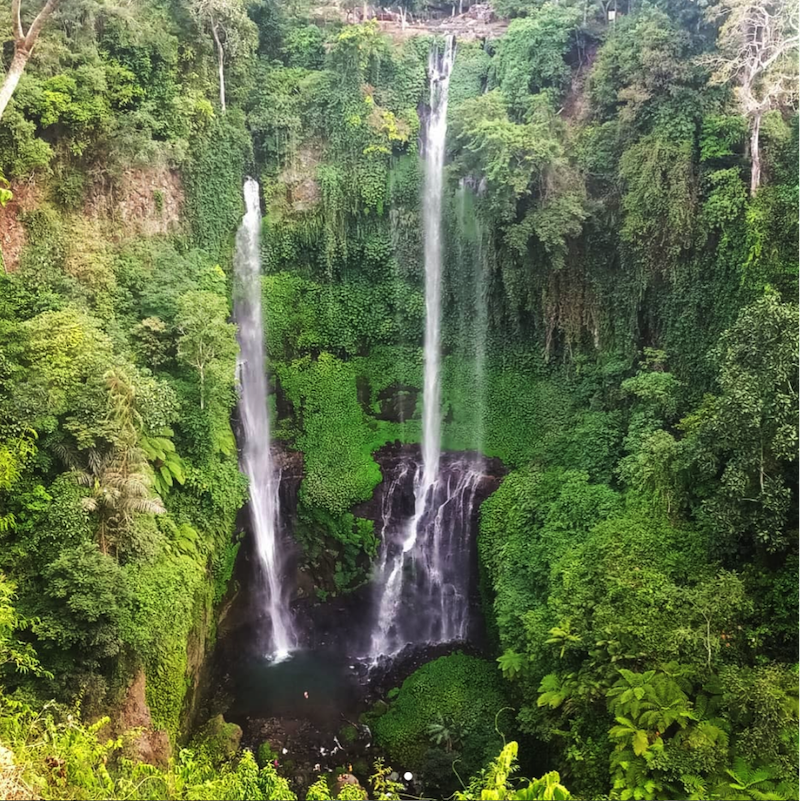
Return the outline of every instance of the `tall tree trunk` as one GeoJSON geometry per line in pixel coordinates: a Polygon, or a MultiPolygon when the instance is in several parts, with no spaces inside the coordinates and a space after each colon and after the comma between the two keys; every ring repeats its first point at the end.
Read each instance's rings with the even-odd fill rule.
{"type": "Polygon", "coordinates": [[[0,120],[8,103],[17,86],[29,58],[29,53],[24,50],[18,49],[15,53],[7,73],[0,88],[0,120]]]}
{"type": "Polygon", "coordinates": [[[21,17],[21,0],[11,0],[11,19],[14,36],[14,57],[0,87],[0,120],[8,103],[18,84],[20,78],[44,24],[62,0],[47,0],[46,4],[35,18],[26,33],[23,29],[21,17]]]}
{"type": "Polygon", "coordinates": [[[750,193],[751,197],[754,196],[760,185],[761,179],[761,167],[759,138],[762,113],[759,111],[754,116],[751,130],[750,139],[751,175],[750,193]]]}
{"type": "Polygon", "coordinates": [[[218,34],[217,24],[212,22],[212,33],[216,44],[218,55],[219,87],[221,108],[224,113],[226,109],[225,94],[224,67],[224,50],[218,34]]]}

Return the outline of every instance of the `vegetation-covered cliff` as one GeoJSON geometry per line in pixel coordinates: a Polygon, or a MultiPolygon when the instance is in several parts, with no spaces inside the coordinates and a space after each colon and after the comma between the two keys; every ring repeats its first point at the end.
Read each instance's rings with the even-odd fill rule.
{"type": "MultiPolygon", "coordinates": [[[[518,791],[508,785],[511,746],[480,776],[502,744],[487,714],[508,704],[503,733],[537,752],[538,773],[555,770],[576,798],[788,798],[797,797],[797,10],[780,0],[601,2],[497,0],[491,37],[459,36],[450,84],[443,221],[442,446],[500,458],[510,473],[481,508],[477,550],[491,660],[473,675],[457,661],[427,666],[409,679],[374,726],[379,749],[445,795],[459,785],[451,767],[475,776],[463,798],[559,798],[558,776],[518,791]]],[[[235,519],[247,496],[233,432],[237,346],[231,315],[231,263],[246,173],[261,183],[263,291],[276,439],[304,456],[294,530],[304,593],[321,600],[350,593],[368,581],[379,545],[373,523],[355,513],[383,479],[374,452],[388,443],[420,441],[425,308],[421,206],[429,50],[449,5],[405,2],[402,9],[434,18],[429,27],[361,18],[365,10],[260,0],[60,0],[31,45],[27,32],[45,3],[23,0],[19,36],[16,0],[0,11],[5,80],[28,58],[0,119],[0,743],[0,772],[23,798],[289,798],[291,776],[246,752],[223,762],[208,735],[183,752],[192,697],[240,546],[235,519]]],[[[456,29],[471,30],[468,3],[454,8],[456,29]]],[[[398,791],[378,769],[374,798],[398,791]]]]}

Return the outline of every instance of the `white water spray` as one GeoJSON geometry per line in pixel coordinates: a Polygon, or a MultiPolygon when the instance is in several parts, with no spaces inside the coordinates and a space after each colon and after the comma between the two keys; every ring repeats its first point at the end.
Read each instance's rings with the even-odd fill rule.
{"type": "Polygon", "coordinates": [[[268,408],[265,343],[261,298],[260,232],[261,222],[258,183],[248,177],[244,187],[246,212],[236,238],[234,312],[238,327],[238,337],[241,351],[239,368],[240,388],[240,412],[244,433],[242,452],[242,467],[249,480],[250,511],[257,552],[267,586],[268,598],[268,612],[272,627],[271,657],[276,661],[284,660],[296,645],[291,616],[282,586],[282,561],[278,546],[279,478],[272,461],[270,424],[268,408]]]}
{"type": "Polygon", "coordinates": [[[486,370],[488,327],[489,287],[490,282],[487,240],[487,232],[481,216],[476,212],[475,203],[481,191],[472,180],[461,178],[456,198],[459,263],[469,266],[471,294],[463,298],[462,317],[462,337],[465,342],[472,342],[474,400],[472,407],[473,448],[476,452],[476,462],[480,464],[485,460],[482,455],[485,439],[485,422],[487,401],[486,370]]]}
{"type": "Polygon", "coordinates": [[[403,551],[409,551],[415,544],[419,520],[423,515],[427,497],[438,478],[441,449],[441,392],[440,359],[442,242],[441,224],[444,164],[449,84],[455,53],[455,38],[451,35],[446,38],[443,54],[433,47],[429,57],[430,93],[430,114],[425,145],[425,170],[423,204],[423,217],[426,309],[425,320],[422,451],[423,473],[416,496],[415,513],[403,551]]]}
{"type": "MultiPolygon", "coordinates": [[[[376,627],[373,633],[371,649],[373,657],[393,652],[403,645],[392,631],[403,596],[404,568],[407,555],[441,591],[440,548],[428,540],[437,535],[441,527],[434,524],[437,512],[435,508],[441,453],[441,376],[440,353],[442,246],[442,199],[449,82],[455,55],[455,37],[448,35],[442,52],[436,45],[430,51],[428,69],[430,84],[430,108],[425,141],[425,169],[423,203],[424,261],[425,271],[425,317],[422,450],[422,469],[415,475],[415,509],[400,550],[388,557],[389,542],[384,542],[384,555],[377,579],[383,583],[376,627]],[[418,539],[431,525],[434,529],[424,538],[423,547],[416,549],[418,539]]],[[[442,618],[442,625],[437,629],[436,642],[444,642],[447,629],[442,618]]],[[[444,606],[429,607],[428,614],[445,616],[444,606]]]]}

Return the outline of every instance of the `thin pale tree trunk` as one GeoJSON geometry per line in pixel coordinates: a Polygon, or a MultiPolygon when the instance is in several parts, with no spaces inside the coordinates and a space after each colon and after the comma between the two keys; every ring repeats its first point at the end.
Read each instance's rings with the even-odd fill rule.
{"type": "Polygon", "coordinates": [[[48,0],[25,33],[22,26],[21,17],[21,0],[12,0],[11,7],[12,24],[14,35],[14,55],[12,61],[0,87],[0,120],[15,90],[43,26],[47,20],[59,4],[61,0],[48,0]]]}
{"type": "Polygon", "coordinates": [[[17,86],[29,58],[29,53],[21,50],[15,53],[8,71],[5,76],[0,92],[0,119],[2,117],[7,105],[17,86]]]}
{"type": "Polygon", "coordinates": [[[212,22],[212,33],[216,44],[218,56],[219,87],[221,108],[224,113],[226,109],[225,92],[224,65],[224,52],[222,44],[218,34],[217,24],[212,22]]]}
{"type": "Polygon", "coordinates": [[[754,116],[751,130],[750,139],[751,175],[750,193],[751,197],[755,195],[760,185],[761,179],[761,169],[760,146],[759,140],[761,120],[762,114],[759,112],[754,116]]]}

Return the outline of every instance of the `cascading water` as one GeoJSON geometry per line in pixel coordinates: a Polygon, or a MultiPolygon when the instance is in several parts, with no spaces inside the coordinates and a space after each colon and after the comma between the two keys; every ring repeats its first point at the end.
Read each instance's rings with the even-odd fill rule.
{"type": "Polygon", "coordinates": [[[452,503],[453,494],[463,495],[464,487],[440,481],[441,437],[440,335],[441,313],[442,233],[441,229],[443,181],[449,83],[455,55],[455,38],[451,35],[446,38],[443,52],[435,44],[429,55],[430,107],[425,142],[425,168],[423,206],[423,221],[425,276],[425,320],[422,447],[422,467],[415,472],[414,513],[405,530],[400,549],[384,534],[384,548],[377,576],[380,598],[376,625],[372,635],[371,652],[373,657],[394,653],[408,642],[443,642],[463,636],[462,626],[456,620],[460,599],[447,566],[454,560],[452,527],[444,522],[444,509],[452,503]],[[406,640],[397,619],[398,612],[404,601],[404,586],[413,581],[417,588],[417,599],[428,599],[424,613],[427,625],[415,625],[416,636],[406,640]]]}
{"type": "MultiPolygon", "coordinates": [[[[425,144],[425,168],[423,206],[423,222],[426,310],[425,319],[422,450],[423,456],[423,474],[417,497],[415,518],[422,516],[428,494],[438,477],[441,444],[440,423],[441,418],[440,355],[442,244],[441,224],[444,164],[449,84],[455,53],[455,39],[451,34],[445,41],[444,52],[440,54],[436,45],[431,49],[429,60],[430,90],[430,113],[425,144]]],[[[416,537],[417,525],[412,525],[404,550],[408,551],[413,547],[416,537]]]]}
{"type": "Polygon", "coordinates": [[[472,570],[470,539],[474,524],[483,473],[471,458],[445,455],[442,459],[440,477],[431,490],[421,520],[414,522],[419,528],[416,546],[410,553],[403,550],[408,534],[407,517],[404,513],[410,486],[417,495],[425,466],[408,457],[384,475],[385,489],[381,507],[380,534],[383,544],[377,572],[380,601],[377,621],[373,630],[370,653],[373,660],[398,653],[406,645],[450,642],[466,639],[469,625],[468,588],[472,570]]]}
{"type": "Polygon", "coordinates": [[[278,535],[279,503],[278,499],[279,479],[272,460],[270,423],[268,408],[265,343],[261,298],[260,232],[261,222],[258,182],[248,178],[244,187],[246,212],[236,238],[234,312],[241,352],[239,368],[240,398],[239,408],[244,432],[242,451],[242,467],[249,480],[250,514],[256,549],[265,580],[268,596],[268,613],[271,623],[271,655],[275,661],[286,658],[296,644],[291,617],[282,583],[282,564],[278,535]]]}

